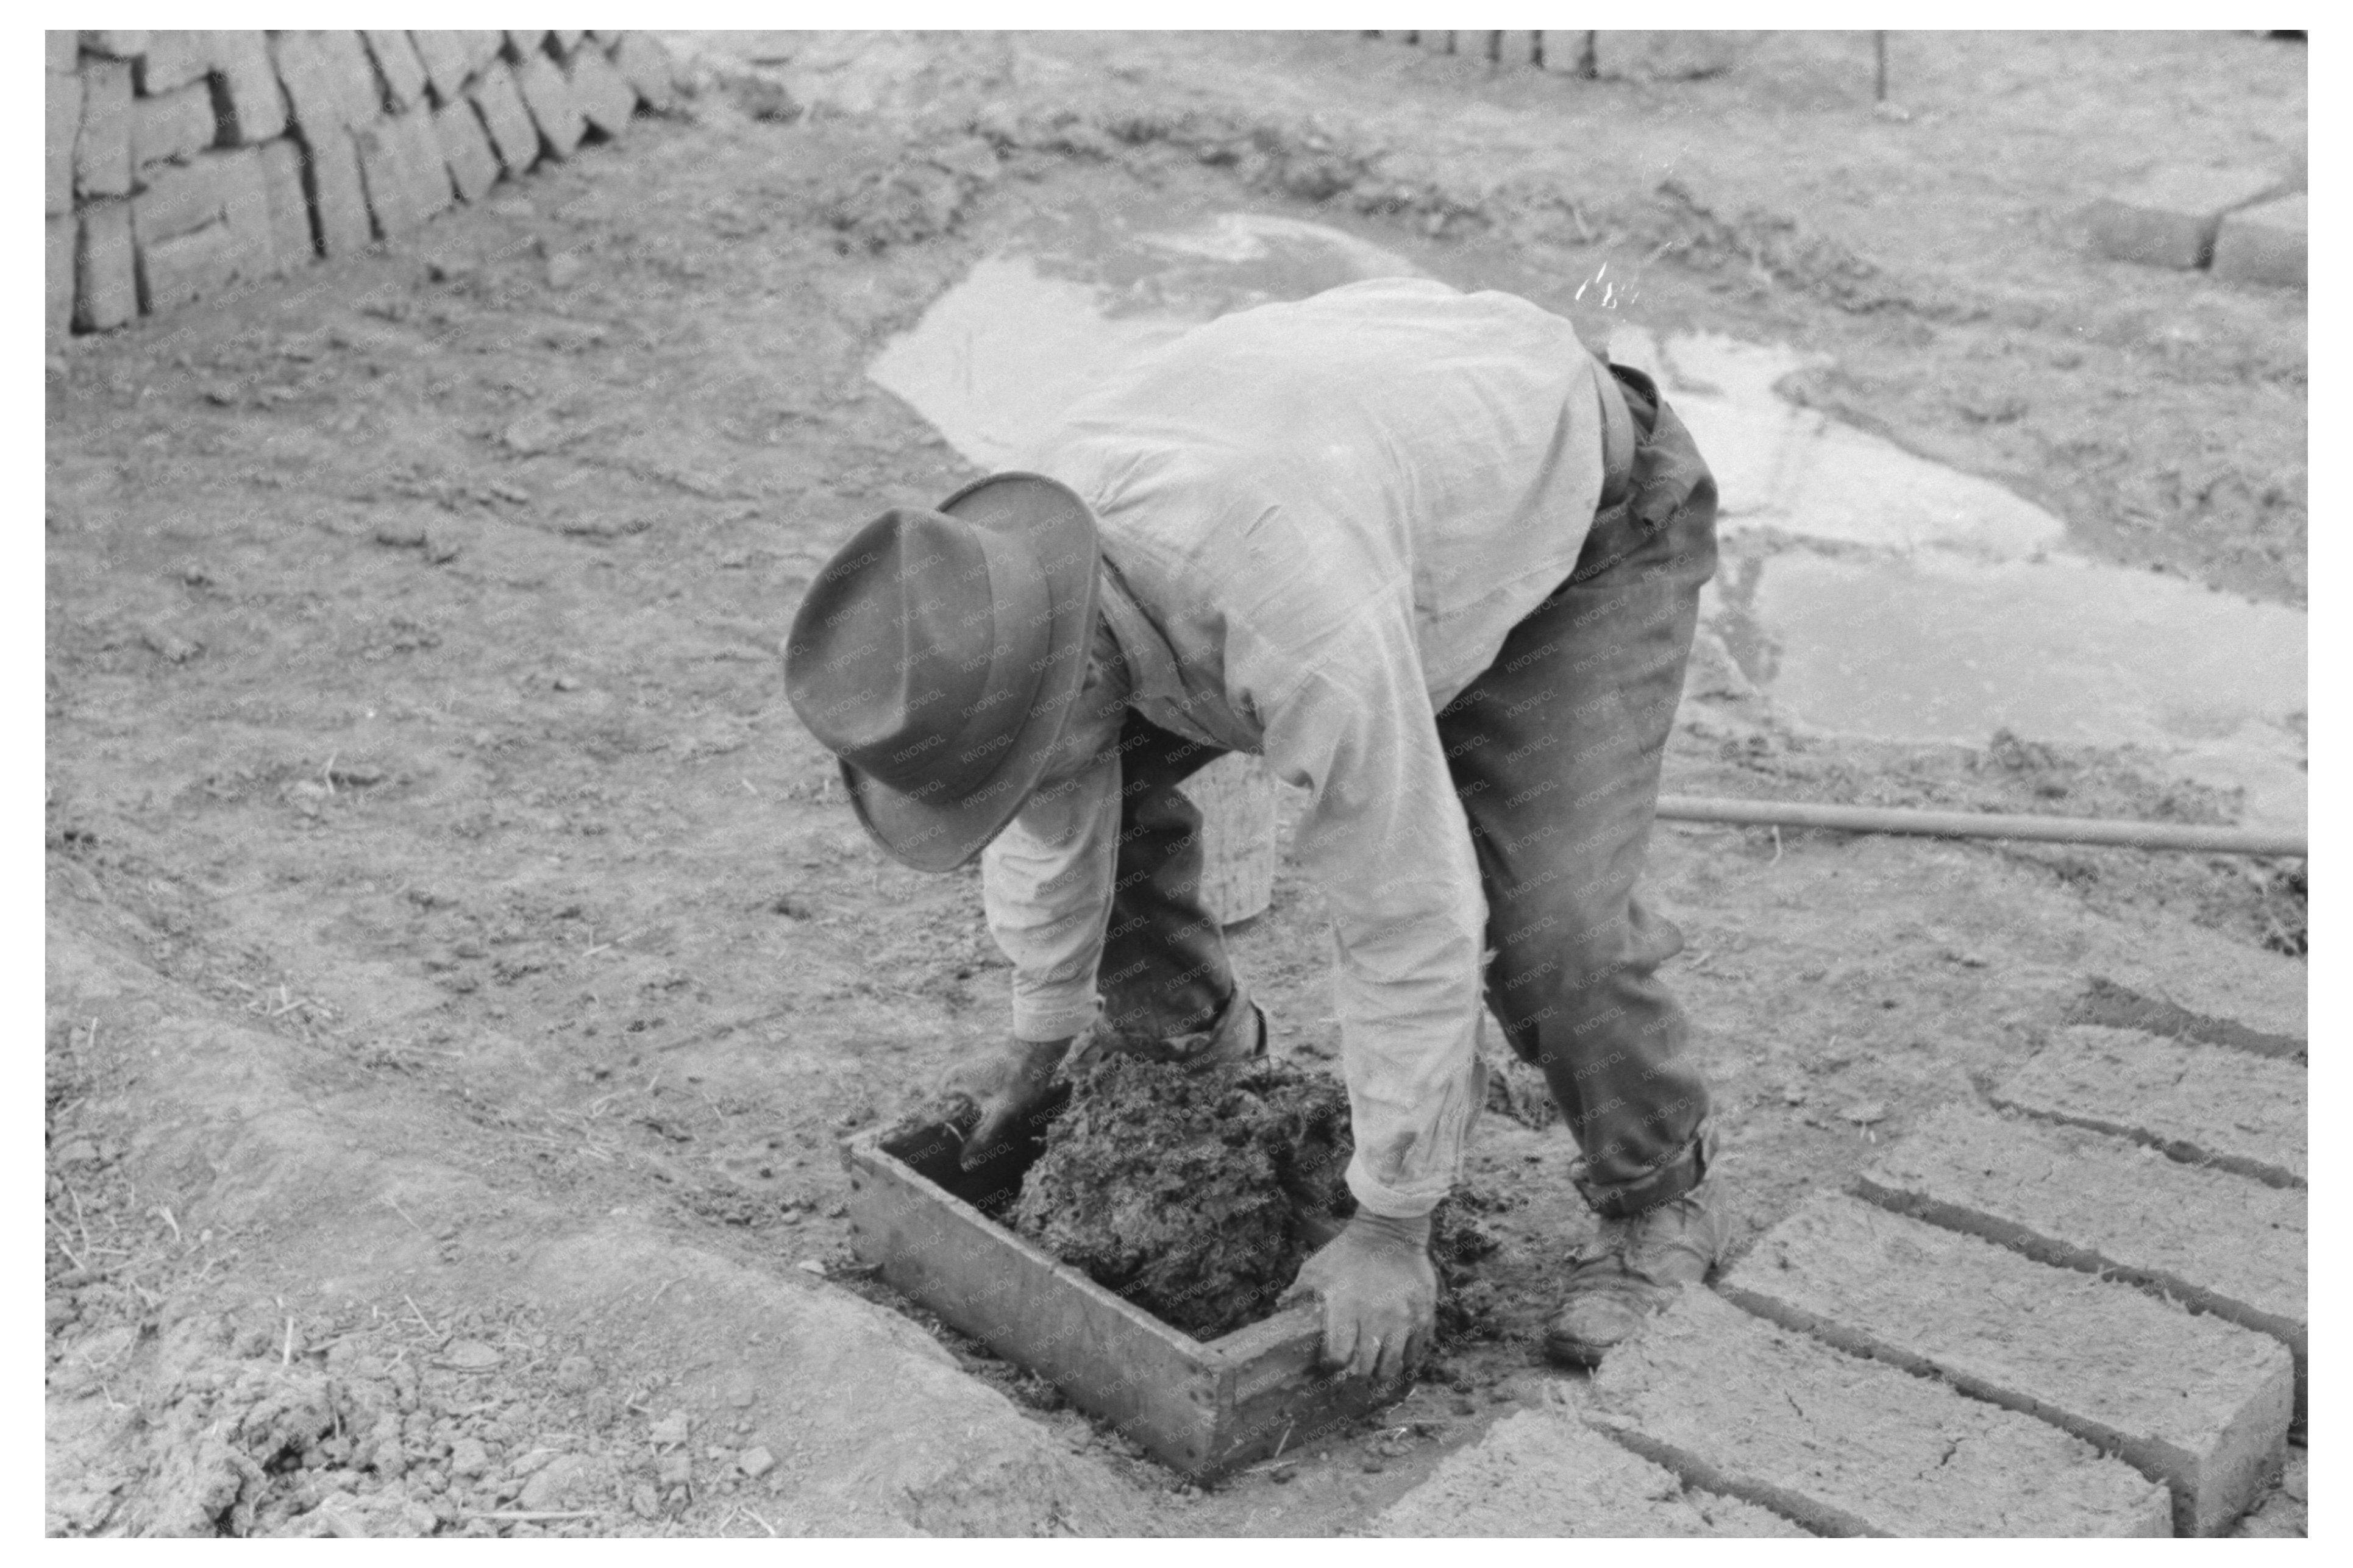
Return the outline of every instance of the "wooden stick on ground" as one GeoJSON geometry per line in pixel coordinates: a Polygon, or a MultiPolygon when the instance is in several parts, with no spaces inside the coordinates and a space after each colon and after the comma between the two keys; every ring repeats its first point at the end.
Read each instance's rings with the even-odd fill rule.
{"type": "Polygon", "coordinates": [[[1656,810],[1659,819],[1755,826],[1822,828],[1843,831],[2031,840],[2263,856],[2306,858],[2307,840],[2305,834],[2215,826],[2027,815],[1923,810],[1662,795],[1656,810]]]}
{"type": "Polygon", "coordinates": [[[598,1518],[598,1510],[514,1510],[468,1512],[468,1518],[522,1522],[535,1522],[598,1518]]]}

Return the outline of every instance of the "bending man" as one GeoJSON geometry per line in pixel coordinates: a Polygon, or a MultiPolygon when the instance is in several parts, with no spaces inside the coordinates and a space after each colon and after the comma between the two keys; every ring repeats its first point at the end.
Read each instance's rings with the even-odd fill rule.
{"type": "Polygon", "coordinates": [[[1014,965],[1012,1038],[956,1079],[982,1113],[969,1146],[978,1152],[1034,1109],[1072,1041],[1198,1063],[1263,1052],[1266,1031],[1198,898],[1199,816],[1176,785],[1227,750],[1255,752],[1311,798],[1293,852],[1327,898],[1355,1153],[1347,1175],[1356,1214],[1303,1268],[1295,1290],[1322,1300],[1328,1360],[1388,1377],[1418,1357],[1435,1311],[1428,1215],[1456,1178],[1485,1078],[1473,1044],[1483,1001],[1518,1056],[1540,1067],[1581,1150],[1571,1178],[1602,1222],[1596,1242],[1565,1258],[1564,1303],[1546,1337],[1555,1358],[1588,1366],[1717,1260],[1725,1235],[1708,1175],[1707,1089],[1688,1048],[1686,1016],[1654,975],[1682,938],[1637,898],[1665,745],[1714,551],[1715,484],[1685,430],[1644,375],[1599,364],[1564,321],[1513,296],[1387,279],[1237,313],[1192,330],[1100,385],[1018,472],[988,477],[931,509],[887,511],[847,542],[803,601],[786,650],[790,699],[841,766],[860,818],[884,849],[915,868],[948,871],[981,856],[991,930],[1014,965]]]}

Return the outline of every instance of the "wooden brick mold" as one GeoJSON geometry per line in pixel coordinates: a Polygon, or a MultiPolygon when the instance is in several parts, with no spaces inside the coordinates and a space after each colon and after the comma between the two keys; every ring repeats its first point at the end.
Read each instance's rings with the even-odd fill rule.
{"type": "Polygon", "coordinates": [[[967,1172],[959,1168],[962,1139],[952,1128],[935,1122],[893,1137],[876,1130],[845,1140],[841,1152],[854,1189],[849,1205],[853,1254],[896,1289],[1055,1385],[1076,1405],[1111,1422],[1170,1468],[1197,1479],[1211,1479],[1282,1449],[1295,1448],[1402,1392],[1320,1372],[1320,1309],[1298,1306],[1214,1341],[1198,1341],[1044,1253],[990,1217],[1018,1194],[1020,1177],[1042,1148],[1042,1133],[967,1172]]]}

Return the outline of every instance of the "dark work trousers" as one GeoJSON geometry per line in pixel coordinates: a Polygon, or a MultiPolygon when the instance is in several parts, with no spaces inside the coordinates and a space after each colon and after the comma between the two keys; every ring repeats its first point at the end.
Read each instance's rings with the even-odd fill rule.
{"type": "MultiPolygon", "coordinates": [[[[1612,366],[1640,432],[1627,498],[1596,515],[1570,577],[1511,631],[1493,662],[1437,715],[1437,727],[1470,826],[1489,910],[1486,1000],[1515,1053],[1542,1069],[1582,1153],[1574,1179],[1601,1216],[1630,1215],[1683,1194],[1704,1175],[1698,1138],[1710,1102],[1689,1047],[1687,1017],[1654,972],[1683,946],[1680,931],[1649,910],[1633,890],[1646,857],[1663,756],[1694,632],[1699,590],[1715,567],[1715,484],[1683,426],[1641,374],[1612,366]]],[[[1114,896],[1100,971],[1103,1031],[1140,1044],[1207,1031],[1236,991],[1220,931],[1198,903],[1200,815],[1175,785],[1222,752],[1163,731],[1130,710],[1123,735],[1123,816],[1114,896]]]]}

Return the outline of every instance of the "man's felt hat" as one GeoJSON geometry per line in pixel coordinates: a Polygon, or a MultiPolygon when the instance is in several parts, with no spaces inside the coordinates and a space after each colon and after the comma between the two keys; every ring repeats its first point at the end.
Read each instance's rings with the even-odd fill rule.
{"type": "Polygon", "coordinates": [[[806,726],[839,761],[843,781],[861,823],[889,854],[919,870],[948,871],[969,862],[1007,826],[1040,779],[1084,681],[1097,607],[1098,524],[1087,504],[1066,486],[1035,474],[1002,472],[963,488],[934,509],[894,508],[858,530],[829,560],[796,612],[786,649],[787,695],[806,726]]]}

